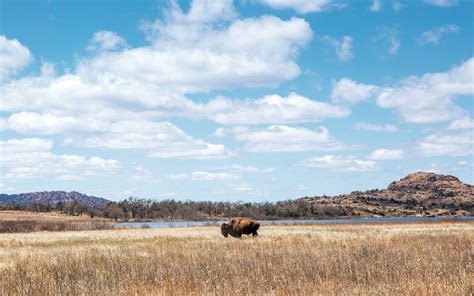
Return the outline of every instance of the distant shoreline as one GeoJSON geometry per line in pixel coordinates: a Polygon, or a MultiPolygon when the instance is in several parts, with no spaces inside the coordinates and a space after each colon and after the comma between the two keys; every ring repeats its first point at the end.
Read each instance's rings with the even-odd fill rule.
{"type": "MultiPolygon", "coordinates": [[[[459,217],[397,217],[375,218],[356,218],[350,219],[344,218],[336,219],[292,219],[270,220],[258,220],[263,225],[308,225],[329,224],[333,223],[338,224],[365,223],[405,223],[428,222],[461,221],[466,222],[474,221],[474,216],[463,216],[459,217]]],[[[118,228],[123,228],[123,226],[131,226],[131,228],[171,228],[211,226],[217,226],[221,223],[227,220],[205,221],[207,220],[199,221],[169,221],[154,221],[142,222],[138,221],[134,222],[117,222],[114,226],[118,228]]]]}

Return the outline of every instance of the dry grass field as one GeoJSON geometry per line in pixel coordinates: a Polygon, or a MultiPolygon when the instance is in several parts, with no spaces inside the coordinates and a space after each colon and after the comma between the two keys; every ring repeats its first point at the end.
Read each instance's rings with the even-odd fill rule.
{"type": "Polygon", "coordinates": [[[6,210],[4,211],[0,211],[0,233],[34,232],[35,231],[71,231],[84,230],[107,229],[111,229],[113,221],[109,219],[99,218],[98,217],[92,218],[86,215],[76,216],[68,216],[57,212],[39,213],[28,211],[22,211],[6,210]]]}
{"type": "Polygon", "coordinates": [[[6,210],[2,210],[0,213],[0,221],[36,221],[41,222],[45,221],[50,222],[56,221],[57,222],[89,222],[93,220],[105,220],[107,219],[99,218],[91,219],[90,217],[85,215],[79,216],[70,216],[57,212],[46,212],[42,213],[29,211],[6,210]]]}
{"type": "Polygon", "coordinates": [[[429,223],[344,224],[293,226],[262,226],[259,238],[246,237],[242,239],[223,238],[215,226],[188,228],[103,230],[71,232],[0,233],[0,295],[7,295],[212,295],[468,295],[474,292],[474,222],[431,222],[429,223]]]}

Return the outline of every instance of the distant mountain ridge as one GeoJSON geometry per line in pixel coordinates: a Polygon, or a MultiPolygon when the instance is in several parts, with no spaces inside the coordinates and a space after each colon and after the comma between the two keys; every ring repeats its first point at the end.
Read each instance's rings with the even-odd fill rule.
{"type": "Polygon", "coordinates": [[[307,197],[300,199],[309,202],[324,205],[328,205],[344,207],[360,214],[368,213],[392,216],[411,216],[415,215],[424,216],[436,216],[443,215],[447,213],[458,215],[472,215],[474,212],[474,186],[464,183],[454,176],[423,172],[417,172],[408,175],[398,181],[392,182],[386,189],[380,190],[357,191],[347,194],[330,197],[326,196],[320,197],[307,197]]]}
{"type": "Polygon", "coordinates": [[[59,202],[64,203],[79,203],[86,204],[90,206],[102,206],[107,204],[112,201],[99,197],[91,196],[77,192],[73,191],[69,192],[63,191],[44,191],[42,192],[37,192],[14,194],[0,194],[0,203],[8,203],[24,205],[31,205],[37,203],[43,203],[47,202],[54,206],[58,204],[59,202]]]}

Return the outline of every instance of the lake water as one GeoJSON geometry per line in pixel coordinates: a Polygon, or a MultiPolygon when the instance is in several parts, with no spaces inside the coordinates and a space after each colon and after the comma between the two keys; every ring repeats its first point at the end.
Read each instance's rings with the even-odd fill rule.
{"type": "MultiPolygon", "coordinates": [[[[310,220],[258,220],[263,225],[274,225],[297,224],[316,224],[339,223],[362,223],[401,222],[435,221],[445,220],[452,221],[452,220],[459,221],[474,221],[474,216],[469,217],[455,217],[457,218],[449,217],[402,217],[380,218],[350,219],[332,219],[310,220]]],[[[169,228],[188,227],[207,226],[212,225],[219,226],[226,221],[162,221],[158,222],[124,222],[115,224],[115,227],[122,228],[140,228],[144,226],[151,228],[169,228]]]]}

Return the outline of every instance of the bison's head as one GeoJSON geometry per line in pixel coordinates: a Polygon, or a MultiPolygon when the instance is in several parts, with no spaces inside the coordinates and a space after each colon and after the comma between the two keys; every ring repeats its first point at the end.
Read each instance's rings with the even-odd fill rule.
{"type": "Polygon", "coordinates": [[[229,234],[230,225],[226,223],[223,223],[221,226],[221,232],[223,236],[227,238],[229,234]]]}

